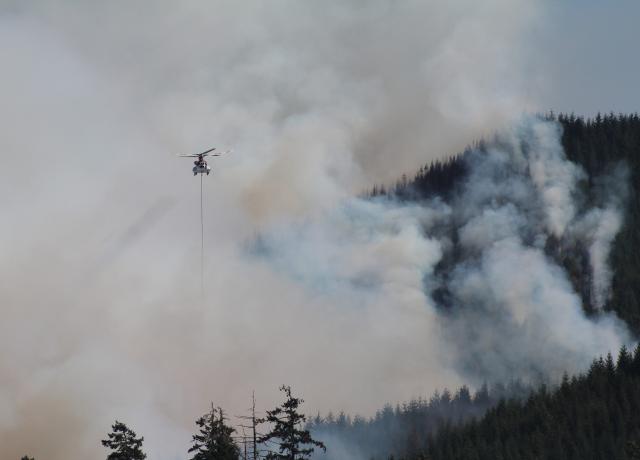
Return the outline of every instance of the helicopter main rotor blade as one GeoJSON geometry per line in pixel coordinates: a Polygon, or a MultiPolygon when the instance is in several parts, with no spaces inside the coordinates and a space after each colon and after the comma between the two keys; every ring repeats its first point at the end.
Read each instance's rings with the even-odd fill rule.
{"type": "Polygon", "coordinates": [[[211,152],[217,148],[214,148],[216,147],[212,148],[199,154],[200,155],[205,155],[210,152],[211,152]]]}
{"type": "Polygon", "coordinates": [[[208,153],[213,151],[216,149],[215,147],[199,154],[177,154],[177,156],[182,157],[196,158],[201,157],[205,157],[209,156],[211,157],[215,157],[230,153],[234,150],[231,150],[231,149],[224,152],[212,153],[214,154],[208,153]]]}
{"type": "Polygon", "coordinates": [[[230,148],[229,150],[210,155],[208,156],[221,156],[233,152],[232,148],[231,150],[230,148]]]}

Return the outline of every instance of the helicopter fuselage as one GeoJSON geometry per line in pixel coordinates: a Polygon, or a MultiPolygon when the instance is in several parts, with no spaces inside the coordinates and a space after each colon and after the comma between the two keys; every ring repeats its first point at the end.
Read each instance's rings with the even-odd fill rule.
{"type": "Polygon", "coordinates": [[[194,176],[198,174],[205,174],[209,175],[211,171],[211,167],[209,166],[205,163],[197,163],[192,169],[194,176]]]}
{"type": "Polygon", "coordinates": [[[199,155],[197,160],[195,161],[194,162],[194,166],[192,169],[195,177],[198,174],[205,174],[209,175],[211,168],[204,159],[202,155],[199,155]]]}

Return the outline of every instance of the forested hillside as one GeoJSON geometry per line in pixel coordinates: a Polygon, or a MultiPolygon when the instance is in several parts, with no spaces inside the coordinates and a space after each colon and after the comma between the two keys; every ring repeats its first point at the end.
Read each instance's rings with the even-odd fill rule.
{"type": "MultiPolygon", "coordinates": [[[[623,348],[615,365],[611,356],[594,362],[588,373],[563,382],[560,388],[550,393],[544,386],[523,403],[516,400],[501,403],[477,423],[471,423],[460,429],[446,428],[433,439],[428,450],[430,459],[568,459],[622,459],[639,458],[630,444],[636,442],[640,434],[640,349],[636,349],[633,357],[623,348]]],[[[630,189],[627,199],[624,223],[614,242],[610,261],[613,272],[612,291],[604,309],[615,311],[629,326],[636,335],[640,332],[640,176],[640,118],[636,115],[610,115],[589,120],[563,114],[557,117],[563,128],[562,143],[568,158],[583,167],[587,174],[587,189],[593,198],[598,185],[595,179],[603,172],[622,162],[628,166],[630,189]]],[[[588,278],[576,277],[574,283],[583,296],[586,309],[590,307],[587,288],[588,278]]]]}
{"type": "Polygon", "coordinates": [[[613,271],[612,294],[604,309],[615,311],[630,327],[636,335],[640,333],[640,157],[640,118],[637,114],[616,116],[611,114],[604,117],[599,116],[592,120],[585,120],[572,116],[558,116],[564,130],[562,141],[568,158],[584,167],[590,180],[602,171],[618,161],[625,161],[629,168],[631,189],[628,197],[624,224],[615,241],[611,256],[611,263],[613,271]]]}
{"type": "MultiPolygon", "coordinates": [[[[394,409],[387,407],[370,420],[342,418],[315,421],[317,431],[344,445],[344,450],[355,449],[361,457],[387,458],[391,452],[403,458],[457,459],[631,459],[628,443],[640,438],[640,348],[632,356],[623,348],[616,363],[613,358],[597,359],[586,374],[564,379],[560,388],[543,386],[527,398],[517,391],[503,399],[483,389],[473,396],[465,388],[454,394],[438,394],[427,401],[414,401],[394,409]],[[493,406],[485,416],[480,415],[493,406]]],[[[636,338],[640,331],[640,146],[640,119],[638,115],[609,115],[588,119],[567,115],[546,115],[562,125],[562,145],[569,160],[581,166],[584,172],[579,185],[584,200],[597,208],[603,177],[620,177],[617,191],[624,210],[624,222],[613,243],[609,261],[613,276],[609,295],[599,307],[594,300],[588,250],[573,241],[549,238],[544,251],[564,268],[588,315],[597,316],[601,310],[614,312],[625,321],[636,338]],[[610,174],[617,169],[624,174],[610,174]]],[[[375,187],[371,195],[411,201],[441,199],[446,201],[454,197],[468,176],[470,157],[490,148],[491,142],[482,142],[455,157],[423,166],[413,178],[404,177],[392,187],[375,187]]],[[[445,290],[432,293],[439,309],[449,309],[449,293],[445,290]]],[[[438,268],[445,276],[453,262],[444,259],[438,268]]],[[[451,226],[452,240],[455,246],[457,228],[451,226]]]]}
{"type": "Polygon", "coordinates": [[[396,408],[386,407],[370,420],[352,419],[342,414],[337,417],[316,418],[311,425],[317,435],[331,444],[333,458],[361,458],[421,460],[539,460],[543,459],[566,460],[631,460],[636,458],[640,436],[640,346],[632,354],[624,347],[615,360],[611,355],[594,361],[587,373],[569,378],[567,375],[559,386],[551,388],[544,385],[533,392],[519,384],[489,392],[485,386],[473,396],[464,387],[453,395],[447,392],[434,395],[429,401],[417,400],[396,408]],[[512,395],[504,398],[504,391],[512,395]]]}
{"type": "MultiPolygon", "coordinates": [[[[614,242],[610,263],[613,271],[613,277],[611,295],[603,306],[605,311],[615,311],[629,326],[635,334],[640,333],[640,225],[640,120],[639,114],[598,116],[593,119],[586,119],[572,115],[550,115],[545,116],[562,124],[563,132],[561,141],[568,159],[582,167],[587,174],[581,186],[589,200],[597,202],[600,176],[622,165],[629,173],[629,184],[631,188],[625,195],[625,216],[624,223],[614,242]]],[[[445,199],[456,193],[457,187],[466,175],[466,161],[472,149],[467,150],[447,160],[434,162],[421,168],[411,180],[404,177],[388,190],[380,186],[373,189],[372,195],[388,195],[407,200],[417,200],[438,196],[445,199]]],[[[594,307],[590,290],[590,276],[586,259],[586,248],[578,247],[562,248],[563,241],[548,244],[547,251],[559,260],[567,270],[577,292],[582,295],[584,309],[592,314],[594,307]]],[[[486,149],[486,143],[482,141],[473,147],[475,151],[486,149]]],[[[444,292],[441,299],[447,299],[444,292]]]]}
{"type": "Polygon", "coordinates": [[[341,412],[337,415],[329,414],[324,417],[318,415],[310,420],[309,427],[320,439],[324,439],[331,447],[326,454],[320,453],[316,454],[316,458],[374,458],[385,459],[394,454],[416,455],[426,450],[429,437],[444,426],[455,426],[465,421],[480,417],[489,409],[505,399],[524,399],[531,393],[531,388],[516,380],[506,385],[496,384],[490,388],[484,384],[476,393],[471,393],[468,387],[462,387],[453,393],[446,389],[441,392],[437,392],[428,399],[418,399],[394,407],[387,405],[369,420],[357,416],[353,418],[341,412]]]}
{"type": "Polygon", "coordinates": [[[479,421],[472,421],[462,427],[454,428],[445,425],[438,435],[430,439],[425,453],[407,456],[407,458],[428,458],[432,460],[523,460],[528,459],[581,460],[601,459],[622,460],[637,458],[634,453],[635,442],[640,436],[640,346],[633,355],[624,348],[620,351],[617,362],[609,355],[594,362],[588,372],[577,377],[565,378],[559,388],[549,391],[544,385],[524,401],[514,400],[502,401],[479,421]]]}

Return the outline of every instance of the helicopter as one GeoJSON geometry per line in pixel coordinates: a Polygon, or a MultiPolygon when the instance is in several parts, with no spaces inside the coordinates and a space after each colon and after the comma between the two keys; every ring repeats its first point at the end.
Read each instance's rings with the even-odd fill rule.
{"type": "Polygon", "coordinates": [[[204,174],[209,175],[212,169],[207,163],[204,157],[209,157],[219,156],[232,152],[230,150],[223,152],[215,153],[211,153],[216,149],[215,147],[200,153],[196,154],[179,154],[178,156],[182,157],[197,158],[194,162],[194,166],[192,169],[194,177],[200,174],[204,174]]]}

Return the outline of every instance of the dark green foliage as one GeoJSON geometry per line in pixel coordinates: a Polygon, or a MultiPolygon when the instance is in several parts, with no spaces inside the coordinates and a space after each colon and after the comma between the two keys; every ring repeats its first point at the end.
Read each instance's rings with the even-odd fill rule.
{"type": "Polygon", "coordinates": [[[107,447],[113,451],[108,455],[107,460],[144,460],[147,456],[142,452],[143,437],[136,438],[136,434],[123,423],[116,420],[114,425],[112,425],[112,432],[108,434],[108,439],[101,441],[103,446],[107,447]]]}
{"type": "Polygon", "coordinates": [[[494,406],[502,399],[507,397],[519,399],[525,399],[532,389],[514,380],[508,385],[483,386],[472,395],[467,387],[462,387],[453,394],[447,390],[436,392],[430,399],[416,399],[395,408],[389,405],[378,411],[372,419],[366,419],[357,416],[353,418],[340,413],[337,417],[330,413],[324,418],[319,415],[311,419],[308,426],[314,436],[322,440],[340,441],[342,450],[352,457],[360,457],[385,459],[393,455],[418,455],[425,450],[430,436],[447,427],[451,427],[482,416],[489,408],[494,406]]]}
{"type": "MultiPolygon", "coordinates": [[[[627,195],[624,223],[614,242],[610,256],[613,277],[610,297],[604,306],[604,310],[613,311],[626,322],[636,335],[640,334],[640,120],[639,114],[619,115],[599,115],[593,119],[586,119],[572,115],[549,115],[544,118],[559,122],[563,129],[561,141],[568,159],[582,167],[586,173],[586,178],[580,185],[590,206],[599,206],[598,193],[603,176],[623,164],[628,169],[630,190],[627,195]]],[[[421,168],[411,180],[404,177],[391,188],[375,187],[370,196],[384,196],[410,200],[415,200],[438,196],[446,200],[453,195],[464,179],[468,169],[467,162],[472,148],[448,160],[434,162],[421,168]]],[[[551,237],[547,243],[547,252],[564,267],[576,291],[582,298],[584,310],[590,314],[594,313],[587,248],[578,246],[563,247],[567,242],[554,241],[551,237]]],[[[438,290],[432,294],[438,305],[448,307],[448,291],[438,290]]],[[[486,147],[484,142],[479,142],[473,148],[482,152],[486,147]]],[[[455,228],[452,237],[455,243],[455,228]]]]}
{"type": "Polygon", "coordinates": [[[402,199],[417,199],[434,196],[448,197],[453,190],[454,185],[458,183],[465,175],[467,167],[464,161],[465,156],[468,154],[468,150],[463,153],[444,160],[437,160],[420,168],[412,180],[409,180],[405,174],[394,186],[387,189],[383,186],[375,186],[368,195],[372,197],[385,195],[398,197],[402,199]]]}
{"type": "Polygon", "coordinates": [[[629,167],[631,188],[628,199],[624,225],[617,237],[611,255],[611,264],[613,268],[612,295],[604,309],[615,311],[631,328],[635,334],[640,334],[640,161],[640,118],[638,114],[626,115],[598,115],[594,120],[586,120],[572,115],[559,115],[558,120],[562,125],[564,130],[562,140],[564,148],[569,159],[583,166],[588,175],[589,187],[593,190],[599,175],[621,161],[629,167]]]}
{"type": "Polygon", "coordinates": [[[210,412],[199,418],[196,423],[199,428],[199,434],[193,435],[193,446],[189,449],[189,453],[195,452],[191,460],[236,460],[240,458],[240,452],[232,437],[235,429],[226,424],[224,414],[222,409],[212,407],[210,412]]]}
{"type": "MultiPolygon", "coordinates": [[[[458,427],[448,427],[432,438],[425,453],[434,460],[492,460],[496,459],[523,460],[625,460],[640,458],[640,449],[637,441],[640,437],[640,345],[632,357],[624,347],[620,352],[616,363],[611,355],[593,362],[588,372],[572,379],[565,377],[561,385],[551,391],[543,386],[525,400],[506,400],[489,410],[483,419],[458,427]]],[[[420,457],[408,456],[415,459],[420,457]]]]}
{"type": "Polygon", "coordinates": [[[291,388],[284,385],[279,389],[285,393],[286,399],[282,404],[271,411],[267,411],[267,415],[264,419],[260,419],[258,423],[268,423],[272,426],[270,432],[260,438],[260,442],[270,446],[275,443],[278,447],[277,452],[271,451],[267,454],[267,459],[278,459],[301,460],[309,459],[314,449],[313,445],[326,451],[324,444],[313,439],[304,425],[306,421],[306,416],[298,412],[299,406],[303,403],[303,399],[292,397],[291,388]]]}
{"type": "Polygon", "coordinates": [[[23,460],[34,460],[34,458],[32,457],[26,456],[24,456],[20,459],[23,460]]]}
{"type": "Polygon", "coordinates": [[[626,449],[627,457],[631,460],[640,460],[640,444],[636,441],[629,441],[627,444],[626,449]]]}

